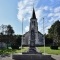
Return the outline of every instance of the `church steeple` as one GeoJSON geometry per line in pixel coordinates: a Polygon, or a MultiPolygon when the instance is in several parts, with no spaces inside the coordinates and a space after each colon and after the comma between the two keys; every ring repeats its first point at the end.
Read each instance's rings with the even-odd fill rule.
{"type": "Polygon", "coordinates": [[[33,7],[32,18],[30,19],[36,19],[35,11],[33,7]]]}

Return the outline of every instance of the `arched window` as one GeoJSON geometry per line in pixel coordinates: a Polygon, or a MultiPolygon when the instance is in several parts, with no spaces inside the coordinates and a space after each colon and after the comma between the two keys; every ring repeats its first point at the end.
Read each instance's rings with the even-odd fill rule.
{"type": "Polygon", "coordinates": [[[35,21],[32,21],[32,23],[35,27],[35,21]]]}

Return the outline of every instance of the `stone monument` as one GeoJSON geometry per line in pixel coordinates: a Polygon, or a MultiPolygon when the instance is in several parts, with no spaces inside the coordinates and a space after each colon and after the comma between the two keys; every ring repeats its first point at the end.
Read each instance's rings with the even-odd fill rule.
{"type": "Polygon", "coordinates": [[[37,24],[37,19],[36,19],[35,11],[33,7],[33,14],[32,14],[31,22],[30,22],[30,45],[29,45],[29,50],[27,52],[23,52],[22,54],[14,54],[12,56],[13,59],[15,59],[15,60],[55,60],[51,58],[51,55],[43,55],[43,54],[36,51],[36,46],[35,46],[35,39],[38,39],[37,35],[39,34],[36,32],[38,28],[36,28],[37,25],[36,24],[37,24]],[[36,29],[35,28],[36,28],[36,29]]]}
{"type": "Polygon", "coordinates": [[[30,34],[30,43],[28,52],[25,53],[25,52],[22,53],[25,54],[23,53],[27,54],[37,54],[38,52],[36,50],[36,46],[35,48],[36,44],[35,43],[37,38],[38,41],[38,31],[37,18],[36,17],[34,7],[33,9],[32,18],[30,20],[30,32],[29,30],[30,34]]]}

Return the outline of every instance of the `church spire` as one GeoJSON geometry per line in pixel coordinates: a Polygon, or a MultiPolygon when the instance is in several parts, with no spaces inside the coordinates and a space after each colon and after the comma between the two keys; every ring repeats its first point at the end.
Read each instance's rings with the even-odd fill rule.
{"type": "Polygon", "coordinates": [[[30,19],[36,19],[35,11],[33,7],[32,18],[30,19]]]}

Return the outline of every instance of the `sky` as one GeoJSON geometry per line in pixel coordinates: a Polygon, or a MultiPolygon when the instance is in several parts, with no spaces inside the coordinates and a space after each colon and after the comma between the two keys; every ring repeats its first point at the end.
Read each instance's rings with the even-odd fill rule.
{"type": "Polygon", "coordinates": [[[32,15],[33,5],[35,10],[35,11],[38,23],[38,29],[42,34],[43,32],[43,17],[44,19],[44,32],[47,33],[48,33],[48,30],[51,26],[56,20],[60,20],[60,0],[0,0],[0,27],[3,23],[5,25],[9,25],[10,24],[13,28],[15,32],[15,34],[22,34],[22,19],[23,21],[23,33],[27,32],[28,30],[29,32],[29,27],[30,19],[32,15]]]}

